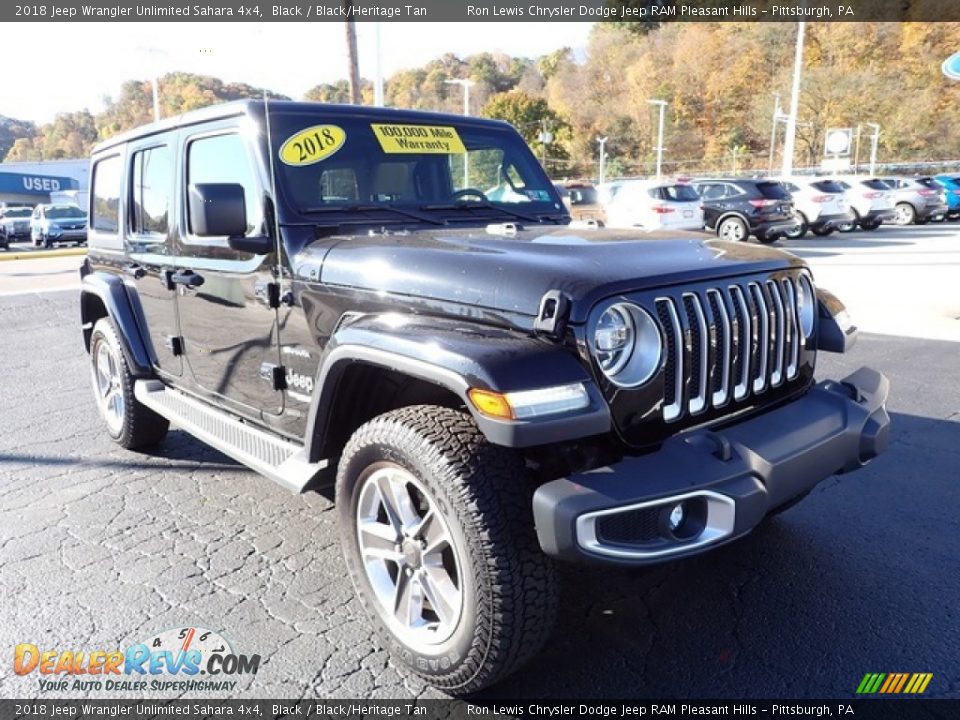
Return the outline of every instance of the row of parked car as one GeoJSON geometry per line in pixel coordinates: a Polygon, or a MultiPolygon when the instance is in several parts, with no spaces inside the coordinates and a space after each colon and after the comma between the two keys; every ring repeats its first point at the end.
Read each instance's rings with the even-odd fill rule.
{"type": "Polygon", "coordinates": [[[710,230],[727,240],[744,241],[753,236],[763,243],[771,243],[782,237],[801,238],[809,232],[821,236],[860,229],[872,232],[885,223],[901,225],[922,224],[935,220],[960,219],[960,174],[921,177],[880,177],[848,176],[833,178],[799,176],[759,178],[690,178],[666,180],[629,180],[603,184],[596,187],[583,183],[567,183],[558,186],[575,219],[596,221],[610,227],[641,227],[653,230],[710,230]]]}
{"type": "Polygon", "coordinates": [[[82,244],[87,241],[87,214],[78,206],[71,204],[41,204],[34,207],[24,206],[11,206],[0,208],[0,249],[8,250],[11,242],[30,239],[35,247],[51,247],[55,244],[67,243],[82,244]]]}

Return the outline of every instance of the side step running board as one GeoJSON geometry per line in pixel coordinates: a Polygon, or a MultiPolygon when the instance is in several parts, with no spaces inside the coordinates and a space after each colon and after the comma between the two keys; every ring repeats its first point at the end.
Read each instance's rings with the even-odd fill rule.
{"type": "Polygon", "coordinates": [[[169,420],[182,429],[209,445],[294,492],[302,492],[315,477],[329,465],[325,459],[319,463],[308,463],[304,447],[275,436],[173,389],[156,380],[137,380],[135,384],[135,397],[143,404],[169,420]]]}

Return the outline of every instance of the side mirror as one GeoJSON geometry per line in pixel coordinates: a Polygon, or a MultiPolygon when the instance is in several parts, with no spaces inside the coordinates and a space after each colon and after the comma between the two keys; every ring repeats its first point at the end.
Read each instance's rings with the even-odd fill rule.
{"type": "Polygon", "coordinates": [[[192,232],[200,237],[217,236],[243,236],[247,230],[244,188],[240,184],[208,183],[207,184],[190,184],[188,202],[190,227],[192,232]]]}

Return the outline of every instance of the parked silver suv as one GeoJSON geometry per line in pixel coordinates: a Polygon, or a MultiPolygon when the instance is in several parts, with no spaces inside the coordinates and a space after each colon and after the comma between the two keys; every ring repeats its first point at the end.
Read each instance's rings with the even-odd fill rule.
{"type": "Polygon", "coordinates": [[[931,177],[894,177],[879,178],[894,190],[894,199],[896,211],[895,224],[903,226],[914,224],[922,225],[932,220],[939,220],[945,217],[949,210],[944,189],[931,177]]]}

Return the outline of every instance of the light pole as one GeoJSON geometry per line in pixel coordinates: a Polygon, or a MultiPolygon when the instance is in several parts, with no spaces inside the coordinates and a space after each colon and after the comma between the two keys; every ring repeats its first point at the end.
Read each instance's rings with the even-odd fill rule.
{"type": "MultiPolygon", "coordinates": [[[[463,89],[463,98],[464,104],[463,111],[463,115],[467,117],[470,113],[469,92],[469,87],[475,83],[469,79],[451,79],[449,80],[444,80],[444,84],[455,85],[460,85],[463,89]]],[[[467,153],[464,153],[463,188],[469,187],[469,157],[467,153]]]]}
{"type": "Polygon", "coordinates": [[[541,126],[541,130],[538,135],[538,139],[542,146],[542,164],[545,172],[547,172],[547,153],[548,145],[553,141],[553,134],[550,132],[547,119],[543,118],[540,122],[541,126]]]}
{"type": "Polygon", "coordinates": [[[780,97],[780,93],[773,93],[775,100],[773,116],[771,127],[771,132],[769,156],[768,172],[772,175],[773,171],[776,138],[777,122],[781,116],[780,97]]]}
{"type": "Polygon", "coordinates": [[[656,178],[659,180],[661,176],[663,145],[664,123],[665,109],[668,103],[662,100],[648,100],[649,105],[650,104],[659,106],[658,140],[657,145],[656,168],[656,178]]]}
{"type": "Polygon", "coordinates": [[[605,167],[605,144],[609,137],[598,137],[596,140],[599,145],[599,161],[598,184],[604,183],[605,167]]]}
{"type": "Polygon", "coordinates": [[[469,89],[474,83],[474,81],[467,79],[451,79],[442,81],[446,84],[455,85],[460,85],[463,89],[463,99],[464,103],[463,110],[463,115],[466,116],[470,115],[469,89]]]}
{"type": "Polygon", "coordinates": [[[876,123],[868,122],[864,124],[869,127],[873,128],[874,132],[871,138],[870,167],[869,173],[872,177],[875,172],[876,159],[880,129],[880,125],[876,123]]]}
{"type": "Polygon", "coordinates": [[[799,22],[796,43],[794,67],[791,94],[790,112],[787,119],[783,156],[782,174],[789,177],[793,171],[793,158],[794,152],[801,77],[803,57],[803,48],[805,32],[805,22],[799,22]]]}

